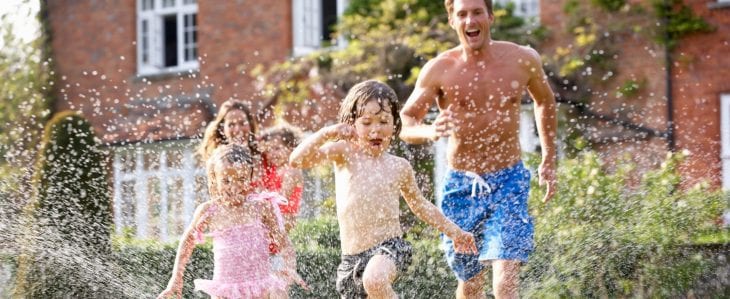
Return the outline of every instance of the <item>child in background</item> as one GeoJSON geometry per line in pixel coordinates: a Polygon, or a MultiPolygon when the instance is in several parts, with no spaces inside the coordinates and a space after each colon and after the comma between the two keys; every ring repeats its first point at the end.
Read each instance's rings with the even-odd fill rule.
{"type": "MultiPolygon", "coordinates": [[[[296,265],[294,253],[283,230],[283,221],[270,197],[277,196],[273,193],[256,193],[254,182],[258,180],[257,161],[247,148],[236,144],[230,144],[218,147],[208,159],[212,169],[212,175],[209,179],[215,189],[210,200],[199,205],[195,212],[193,220],[181,237],[171,278],[166,289],[157,298],[165,298],[169,296],[181,297],[185,267],[196,244],[202,241],[202,233],[207,230],[213,239],[214,265],[213,280],[195,279],[195,289],[203,291],[215,298],[286,298],[286,282],[272,274],[269,258],[269,245],[272,241],[282,248],[282,254],[287,261],[286,265],[296,265]]],[[[298,276],[295,269],[289,268],[283,271],[298,276]]]]}
{"type": "Polygon", "coordinates": [[[288,166],[288,160],[289,156],[295,147],[299,144],[301,133],[298,129],[289,125],[279,125],[262,131],[259,139],[262,151],[264,170],[263,184],[266,189],[273,192],[278,192],[287,199],[286,203],[279,204],[280,209],[285,220],[285,229],[288,234],[296,224],[296,218],[300,208],[303,189],[303,175],[301,170],[288,166]]]}
{"type": "Polygon", "coordinates": [[[403,233],[400,222],[399,196],[403,196],[414,214],[452,239],[458,252],[476,253],[475,238],[450,221],[431,203],[422,196],[416,183],[413,169],[407,160],[387,153],[389,145],[400,129],[399,104],[395,93],[388,85],[372,80],[360,83],[351,88],[341,106],[338,124],[326,127],[306,138],[290,155],[290,164],[295,168],[309,168],[324,162],[334,163],[336,187],[336,207],[340,233],[342,256],[337,271],[336,287],[342,298],[397,298],[392,286],[399,273],[405,271],[410,263],[412,247],[402,237],[403,233]]]}

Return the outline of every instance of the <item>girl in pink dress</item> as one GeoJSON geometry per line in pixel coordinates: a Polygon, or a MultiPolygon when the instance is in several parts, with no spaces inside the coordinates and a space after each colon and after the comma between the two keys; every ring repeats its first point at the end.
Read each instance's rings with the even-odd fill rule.
{"type": "MultiPolygon", "coordinates": [[[[215,150],[209,160],[210,164],[209,179],[216,191],[212,193],[212,199],[200,205],[195,212],[193,220],[183,235],[178,250],[171,280],[158,298],[173,296],[180,298],[182,292],[183,274],[196,243],[202,242],[203,232],[207,231],[209,236],[213,238],[214,272],[212,280],[195,279],[195,289],[205,292],[215,298],[286,298],[286,282],[272,273],[269,258],[269,244],[276,244],[285,260],[287,265],[296,265],[293,249],[283,230],[283,221],[276,205],[277,201],[284,198],[275,193],[256,193],[254,182],[258,181],[258,172],[254,166],[258,164],[246,148],[240,145],[224,145],[215,150]]],[[[293,277],[299,277],[295,269],[289,267],[283,270],[293,277]]]]}

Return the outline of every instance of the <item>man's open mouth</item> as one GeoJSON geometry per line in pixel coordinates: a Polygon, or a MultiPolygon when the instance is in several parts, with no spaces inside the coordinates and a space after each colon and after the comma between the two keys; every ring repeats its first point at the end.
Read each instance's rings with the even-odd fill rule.
{"type": "Polygon", "coordinates": [[[480,30],[478,29],[469,29],[465,31],[465,34],[470,37],[475,37],[479,36],[480,32],[480,30]]]}

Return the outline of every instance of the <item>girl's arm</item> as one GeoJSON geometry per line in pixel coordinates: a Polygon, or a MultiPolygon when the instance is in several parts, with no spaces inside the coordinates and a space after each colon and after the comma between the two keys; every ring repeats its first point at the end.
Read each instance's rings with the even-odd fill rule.
{"type": "Polygon", "coordinates": [[[477,253],[475,242],[473,236],[469,233],[462,230],[454,223],[443,215],[435,205],[423,197],[417,185],[414,172],[409,163],[405,160],[401,160],[398,166],[401,180],[400,182],[401,192],[409,207],[417,217],[443,233],[454,241],[454,245],[455,251],[462,253],[477,253]]]}
{"type": "Polygon", "coordinates": [[[172,272],[172,276],[166,288],[158,297],[158,299],[166,298],[170,296],[181,298],[182,294],[183,280],[183,275],[187,264],[191,256],[196,244],[196,234],[203,229],[207,225],[208,221],[207,217],[203,217],[203,215],[209,206],[209,203],[204,203],[199,205],[194,214],[192,222],[186,229],[182,236],[178,247],[174,265],[172,272]]]}
{"type": "Polygon", "coordinates": [[[294,168],[286,167],[282,172],[282,184],[281,195],[285,197],[286,199],[290,199],[292,194],[296,188],[303,187],[304,181],[302,171],[294,168]]]}
{"type": "Polygon", "coordinates": [[[290,166],[301,169],[306,168],[310,168],[324,161],[333,161],[339,164],[344,162],[344,155],[347,145],[345,142],[336,142],[323,146],[328,142],[340,140],[345,141],[352,139],[354,135],[354,128],[350,125],[341,123],[334,125],[328,126],[319,130],[302,141],[300,145],[293,150],[289,158],[289,162],[290,166]]]}
{"type": "Polygon", "coordinates": [[[285,275],[301,286],[306,289],[308,288],[306,284],[297,272],[296,252],[295,251],[293,245],[282,228],[278,221],[274,210],[275,208],[271,202],[266,201],[262,201],[259,210],[262,214],[262,222],[268,230],[271,237],[276,244],[283,259],[285,267],[283,271],[285,275]]]}

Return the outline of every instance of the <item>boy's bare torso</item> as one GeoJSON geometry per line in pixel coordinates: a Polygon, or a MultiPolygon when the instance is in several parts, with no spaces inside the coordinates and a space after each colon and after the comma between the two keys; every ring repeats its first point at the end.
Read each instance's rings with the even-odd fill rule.
{"type": "Polygon", "coordinates": [[[540,66],[530,65],[529,54],[526,49],[515,44],[495,41],[492,46],[491,58],[475,62],[466,62],[461,57],[461,50],[457,48],[443,53],[437,58],[433,69],[436,73],[439,84],[439,94],[438,105],[441,110],[450,106],[455,120],[455,129],[449,140],[447,156],[451,168],[482,173],[491,172],[511,166],[521,159],[521,151],[519,141],[519,125],[521,100],[531,76],[540,66]]]}
{"type": "Polygon", "coordinates": [[[399,184],[403,172],[398,169],[402,163],[402,159],[385,153],[378,157],[371,157],[361,153],[355,153],[349,157],[348,161],[340,165],[335,165],[336,189],[336,208],[340,231],[342,253],[350,255],[362,252],[388,239],[402,236],[402,231],[399,219],[399,200],[401,192],[399,184]]]}

